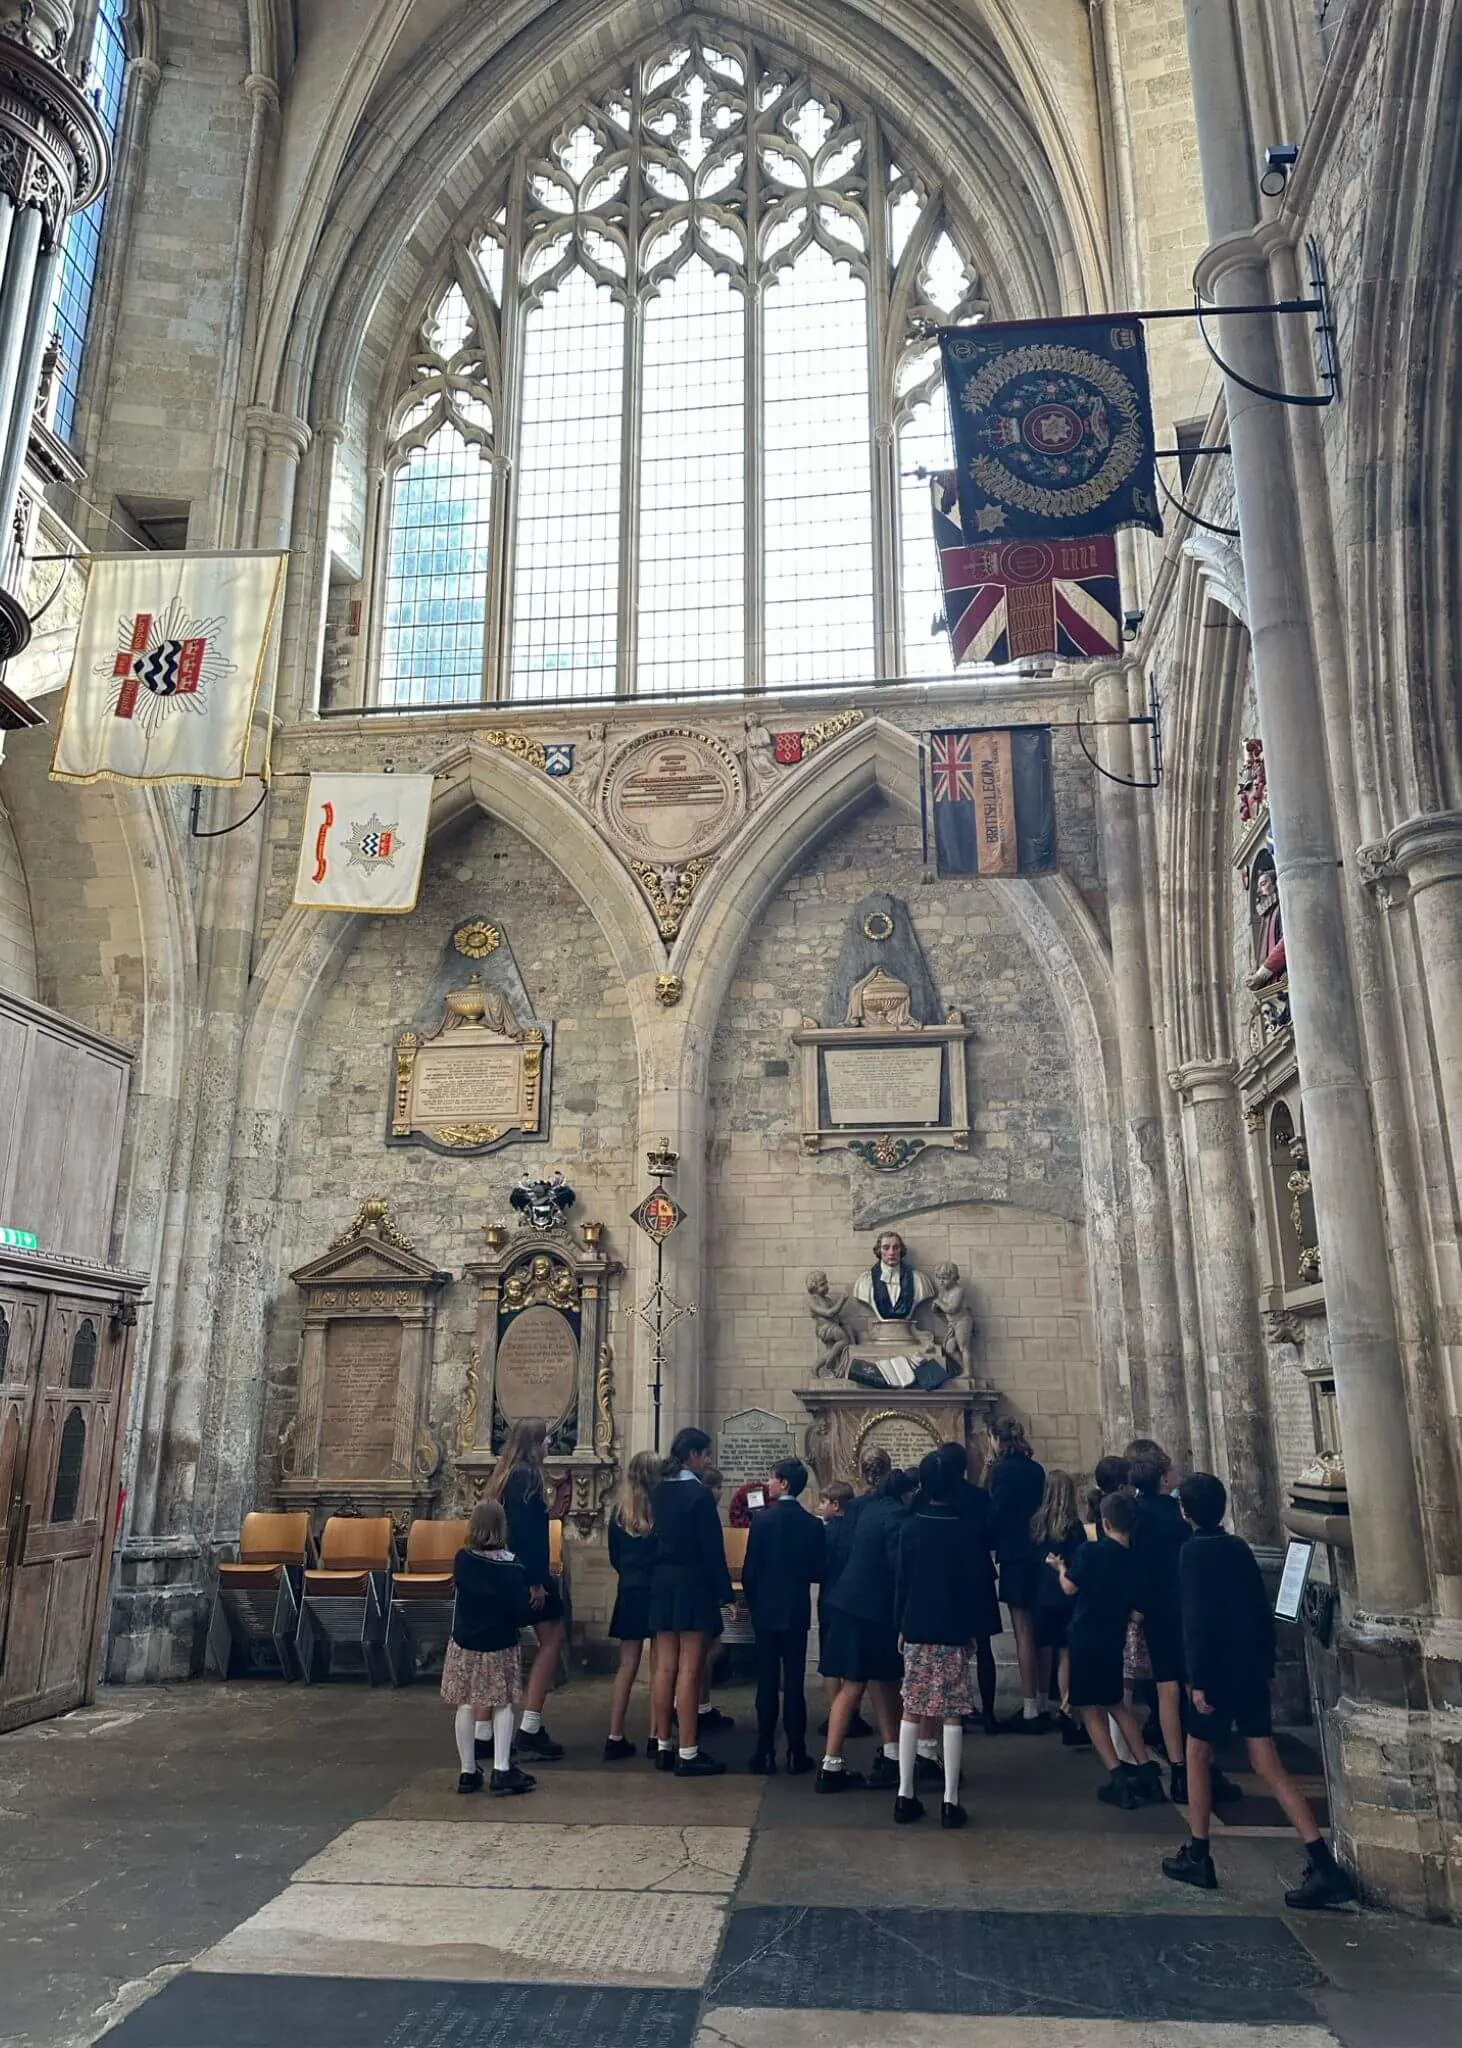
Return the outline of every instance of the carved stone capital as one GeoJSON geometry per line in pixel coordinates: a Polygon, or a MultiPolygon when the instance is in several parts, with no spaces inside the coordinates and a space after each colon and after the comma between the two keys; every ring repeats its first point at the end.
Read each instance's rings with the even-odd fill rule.
{"type": "MultiPolygon", "coordinates": [[[[1417,815],[1395,828],[1383,845],[1389,867],[1407,883],[1412,896],[1441,883],[1462,881],[1462,813],[1447,812],[1417,815]]],[[[1360,851],[1361,859],[1373,849],[1363,847],[1360,851]]]]}
{"type": "Polygon", "coordinates": [[[1191,1062],[1169,1071],[1168,1077],[1170,1085],[1192,1102],[1229,1100],[1235,1097],[1237,1090],[1237,1066],[1232,1060],[1191,1062]]]}
{"type": "Polygon", "coordinates": [[[313,436],[313,430],[307,422],[292,415],[277,413],[266,407],[254,406],[247,409],[244,416],[246,434],[255,445],[301,459],[309,447],[313,436]]]}

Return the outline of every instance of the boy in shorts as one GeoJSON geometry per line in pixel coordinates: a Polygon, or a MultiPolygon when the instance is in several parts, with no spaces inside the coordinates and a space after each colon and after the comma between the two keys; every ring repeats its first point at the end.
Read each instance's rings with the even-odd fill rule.
{"type": "Polygon", "coordinates": [[[1232,1730],[1245,1740],[1249,1764],[1296,1830],[1308,1853],[1301,1882],[1284,1895],[1290,1909],[1313,1909],[1353,1899],[1353,1881],[1336,1862],[1307,1801],[1282,1765],[1273,1739],[1270,1696],[1275,1657],[1274,1621],[1257,1561],[1247,1543],[1221,1528],[1227,1505],[1226,1489],[1215,1475],[1196,1472],[1180,1482],[1177,1499],[1194,1534],[1182,1549],[1179,1566],[1183,1646],[1192,1707],[1186,1742],[1188,1806],[1191,1840],[1161,1863],[1165,1876],[1201,1889],[1216,1889],[1217,1881],[1209,1845],[1212,1762],[1216,1745],[1232,1730]]]}

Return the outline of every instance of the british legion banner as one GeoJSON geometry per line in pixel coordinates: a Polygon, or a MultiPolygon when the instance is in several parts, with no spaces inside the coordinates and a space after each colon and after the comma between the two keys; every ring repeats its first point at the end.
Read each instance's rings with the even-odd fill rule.
{"type": "Polygon", "coordinates": [[[931,797],[938,873],[942,875],[1011,876],[1048,871],[1056,866],[1056,829],[1049,726],[1023,726],[1004,729],[947,730],[930,734],[931,797]]]}
{"type": "Polygon", "coordinates": [[[1043,654],[1076,660],[1117,653],[1122,647],[1120,592],[1115,541],[1110,535],[1067,541],[1000,541],[967,547],[958,520],[955,473],[943,471],[932,479],[934,525],[944,598],[944,616],[955,664],[1000,665],[1043,654]]]}
{"type": "Polygon", "coordinates": [[[1137,320],[1113,317],[993,324],[941,329],[940,338],[955,446],[961,517],[966,539],[1069,539],[1137,525],[1160,533],[1151,402],[1143,330],[1137,320]]]}
{"type": "Polygon", "coordinates": [[[299,907],[403,915],[416,907],[430,821],[433,786],[432,775],[364,774],[314,774],[310,779],[294,902],[299,907]]]}
{"type": "Polygon", "coordinates": [[[264,679],[286,557],[282,554],[196,555],[137,552],[91,558],[77,640],[50,771],[58,781],[91,782],[103,779],[231,785],[243,781],[255,703],[264,679]]]}

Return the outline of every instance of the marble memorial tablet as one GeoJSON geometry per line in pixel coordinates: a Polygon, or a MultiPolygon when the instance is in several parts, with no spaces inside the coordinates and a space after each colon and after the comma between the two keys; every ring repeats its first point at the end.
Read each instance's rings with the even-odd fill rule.
{"type": "Polygon", "coordinates": [[[509,1121],[520,1117],[522,1097],[522,1053],[517,1045],[476,1045],[458,1050],[430,1043],[417,1055],[413,1107],[417,1121],[430,1125],[438,1120],[463,1118],[509,1121]]]}
{"type": "Polygon", "coordinates": [[[383,1478],[390,1472],[396,1431],[403,1330],[400,1320],[355,1318],[330,1323],[326,1336],[319,1470],[330,1478],[383,1478]]]}
{"type": "Polygon", "coordinates": [[[717,1438],[717,1461],[729,1490],[748,1481],[768,1477],[777,1461],[797,1455],[796,1433],[792,1425],[768,1411],[751,1409],[728,1417],[719,1430],[717,1438]]]}
{"type": "Polygon", "coordinates": [[[826,1048],[823,1054],[829,1121],[834,1126],[859,1128],[939,1124],[945,1048],[935,1044],[927,1045],[826,1048]]]}
{"type": "Polygon", "coordinates": [[[937,1431],[915,1415],[899,1413],[882,1415],[870,1425],[860,1438],[860,1454],[881,1449],[887,1453],[895,1469],[915,1468],[922,1458],[938,1446],[940,1439],[937,1431]]]}
{"type": "Polygon", "coordinates": [[[524,1308],[504,1329],[498,1347],[495,1388],[498,1405],[509,1422],[538,1417],[555,1424],[575,1402],[579,1361],[578,1339],[570,1320],[559,1310],[543,1303],[524,1308]]]}

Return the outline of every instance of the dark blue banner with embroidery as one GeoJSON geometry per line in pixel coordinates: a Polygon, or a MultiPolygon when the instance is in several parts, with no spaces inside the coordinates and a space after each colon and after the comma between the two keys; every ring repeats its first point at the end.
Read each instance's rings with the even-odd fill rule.
{"type": "Polygon", "coordinates": [[[1139,321],[1117,317],[993,324],[940,330],[940,338],[955,446],[961,520],[967,541],[1064,538],[1109,533],[1133,524],[1162,532],[1157,500],[1153,422],[1144,337],[1139,321]]]}

